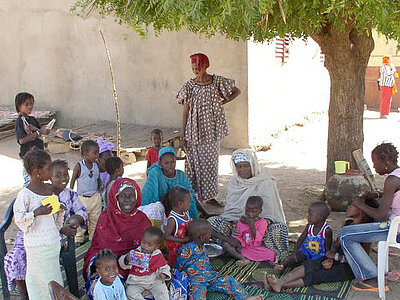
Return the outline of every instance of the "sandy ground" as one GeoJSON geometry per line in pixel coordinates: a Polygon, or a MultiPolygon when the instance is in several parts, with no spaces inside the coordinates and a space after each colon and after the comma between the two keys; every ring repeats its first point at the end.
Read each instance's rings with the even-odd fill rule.
{"type": "MultiPolygon", "coordinates": [[[[279,189],[290,230],[290,238],[295,240],[306,224],[307,210],[310,203],[317,201],[323,190],[325,179],[327,130],[328,118],[326,113],[312,114],[300,124],[280,133],[273,139],[271,150],[257,153],[261,166],[269,169],[278,182],[279,189]]],[[[0,177],[0,215],[3,216],[6,209],[12,198],[16,196],[22,184],[22,164],[18,157],[18,146],[14,138],[12,137],[0,141],[0,163],[2,170],[0,177]]],[[[400,120],[400,113],[392,113],[387,120],[380,120],[377,112],[366,111],[364,117],[364,133],[365,137],[364,152],[371,167],[370,152],[375,146],[383,141],[390,141],[400,148],[400,141],[397,130],[400,120]]],[[[220,189],[219,200],[224,201],[227,191],[227,184],[232,173],[229,164],[229,160],[232,149],[221,149],[219,173],[220,177],[220,189]]],[[[139,185],[143,186],[145,178],[144,174],[146,167],[146,162],[140,161],[125,168],[125,175],[138,181],[139,185]]],[[[329,219],[336,235],[345,218],[345,213],[332,212],[329,219]]],[[[67,160],[72,168],[80,158],[79,152],[70,152],[66,154],[52,155],[53,159],[59,158],[67,160]]],[[[377,299],[377,293],[351,291],[348,299],[377,299]]],[[[400,285],[390,284],[391,292],[387,293],[388,299],[398,299],[400,294],[400,285]]],[[[391,268],[399,269],[400,258],[391,258],[391,268]]],[[[15,236],[15,225],[13,224],[6,234],[6,238],[15,236]]],[[[383,184],[384,177],[376,175],[379,186],[383,184]]],[[[183,170],[183,162],[178,160],[178,168],[183,170]]]]}

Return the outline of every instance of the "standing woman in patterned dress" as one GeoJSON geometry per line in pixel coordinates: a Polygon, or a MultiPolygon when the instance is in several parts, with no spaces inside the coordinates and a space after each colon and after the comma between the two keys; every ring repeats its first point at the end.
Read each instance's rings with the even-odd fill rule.
{"type": "Polygon", "coordinates": [[[208,202],[215,205],[219,204],[215,198],[218,193],[218,165],[220,149],[220,140],[229,134],[228,128],[224,111],[222,106],[236,98],[240,94],[240,90],[235,86],[235,81],[218,75],[211,75],[206,72],[209,65],[209,58],[204,54],[199,53],[190,55],[192,71],[196,77],[186,82],[176,96],[177,102],[183,105],[183,114],[180,147],[184,149],[188,157],[185,167],[186,171],[200,202],[208,202]]]}

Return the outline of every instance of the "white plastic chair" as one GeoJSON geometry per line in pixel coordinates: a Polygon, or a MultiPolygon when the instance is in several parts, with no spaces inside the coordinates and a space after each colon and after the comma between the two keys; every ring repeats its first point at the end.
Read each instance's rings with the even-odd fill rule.
{"type": "Polygon", "coordinates": [[[385,275],[389,270],[388,266],[389,260],[389,247],[394,247],[400,249],[400,243],[396,242],[398,227],[400,223],[400,216],[396,216],[392,221],[389,229],[388,236],[386,241],[380,241],[378,244],[378,282],[379,298],[385,300],[385,275]]]}

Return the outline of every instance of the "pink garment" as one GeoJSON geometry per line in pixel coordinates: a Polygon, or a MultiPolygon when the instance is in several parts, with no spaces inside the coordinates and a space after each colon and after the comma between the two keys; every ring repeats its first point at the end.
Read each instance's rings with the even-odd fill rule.
{"type": "Polygon", "coordinates": [[[249,225],[243,223],[239,220],[236,226],[236,230],[239,235],[235,238],[240,242],[242,247],[241,254],[248,259],[252,261],[274,261],[275,259],[276,253],[270,249],[262,246],[262,242],[265,234],[268,227],[268,221],[262,218],[254,223],[256,231],[256,235],[254,239],[249,225]]]}
{"type": "MultiPolygon", "coordinates": [[[[391,213],[390,218],[391,220],[395,218],[396,216],[400,216],[400,191],[398,191],[394,194],[391,207],[391,213]]],[[[394,176],[400,178],[400,168],[398,168],[396,169],[387,176],[394,176]]],[[[398,232],[399,234],[400,232],[400,227],[399,225],[398,232]]]]}

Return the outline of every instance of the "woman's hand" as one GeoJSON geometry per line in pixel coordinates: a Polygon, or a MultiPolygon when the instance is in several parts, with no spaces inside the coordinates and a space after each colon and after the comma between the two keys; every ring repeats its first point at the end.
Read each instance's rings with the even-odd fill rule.
{"type": "Polygon", "coordinates": [[[47,206],[44,206],[42,205],[33,211],[34,215],[34,217],[41,215],[47,215],[51,213],[52,211],[52,207],[49,202],[48,204],[45,205],[47,206]]]}
{"type": "Polygon", "coordinates": [[[379,198],[379,193],[375,191],[365,191],[360,197],[363,199],[367,200],[371,200],[374,199],[379,198]]]}
{"type": "Polygon", "coordinates": [[[326,253],[326,257],[329,259],[334,259],[335,257],[336,252],[334,251],[329,251],[326,253]]]}
{"type": "Polygon", "coordinates": [[[356,206],[358,208],[364,204],[364,200],[360,197],[357,196],[353,198],[352,201],[352,205],[356,206]]]}

